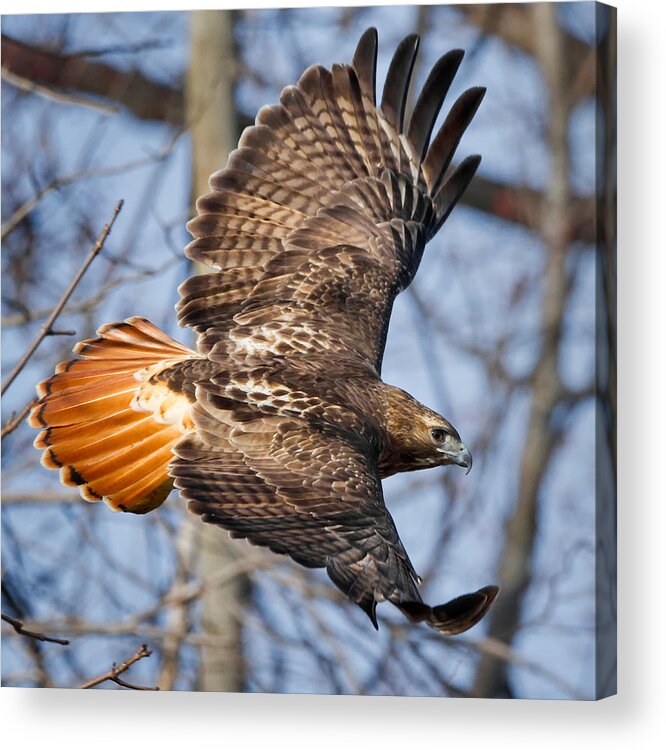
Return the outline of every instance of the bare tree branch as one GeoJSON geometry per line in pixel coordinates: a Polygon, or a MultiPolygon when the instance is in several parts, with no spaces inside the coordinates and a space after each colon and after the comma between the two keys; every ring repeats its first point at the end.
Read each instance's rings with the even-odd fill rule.
{"type": "MultiPolygon", "coordinates": [[[[537,59],[540,57],[537,38],[534,30],[530,6],[514,3],[503,3],[494,5],[485,4],[456,6],[457,10],[462,13],[466,20],[476,26],[484,35],[495,35],[508,44],[537,59]]],[[[575,94],[571,102],[593,93],[595,84],[595,50],[578,38],[562,30],[563,42],[567,53],[563,63],[563,71],[567,78],[569,95],[575,94]]]]}
{"type": "MultiPolygon", "coordinates": [[[[520,224],[531,230],[539,232],[546,198],[542,192],[525,186],[512,186],[476,175],[461,198],[461,203],[504,220],[520,224]]],[[[588,243],[594,242],[596,237],[594,221],[595,209],[595,196],[571,196],[571,218],[568,229],[569,241],[577,240],[588,243]]]]}
{"type": "Polygon", "coordinates": [[[81,502],[81,496],[77,493],[67,494],[63,492],[50,493],[48,492],[34,491],[36,492],[11,492],[3,493],[2,498],[2,504],[6,506],[13,505],[25,505],[33,503],[58,504],[72,504],[81,502]]]}
{"type": "Polygon", "coordinates": [[[135,663],[144,658],[151,656],[152,652],[147,645],[143,644],[134,655],[118,666],[114,663],[109,671],[81,685],[81,689],[89,689],[98,685],[106,681],[110,681],[115,683],[122,687],[137,690],[157,691],[160,687],[147,687],[130,684],[118,677],[125,672],[135,663]]]}
{"type": "Polygon", "coordinates": [[[54,637],[43,634],[45,633],[28,630],[23,627],[23,623],[19,620],[3,613],[1,615],[1,619],[11,625],[18,634],[44,642],[56,643],[62,645],[69,645],[69,640],[54,637]]]}
{"type": "Polygon", "coordinates": [[[12,413],[6,423],[2,426],[1,437],[3,439],[19,427],[37,401],[37,399],[35,398],[23,407],[18,414],[12,413]]]}
{"type": "MultiPolygon", "coordinates": [[[[172,125],[183,127],[185,120],[184,94],[181,87],[168,88],[135,72],[129,74],[104,65],[88,62],[78,56],[50,53],[3,36],[3,69],[15,74],[15,68],[32,81],[38,83],[47,59],[60,71],[63,78],[60,84],[84,93],[94,93],[113,101],[116,96],[117,78],[130,75],[131,90],[117,100],[139,118],[161,120],[172,125]],[[83,65],[93,81],[88,81],[88,76],[73,75],[68,68],[75,63],[83,65]],[[98,80],[92,72],[99,66],[104,72],[98,80]],[[105,87],[100,84],[105,80],[115,82],[105,87]],[[140,98],[141,106],[134,100],[140,98]],[[35,63],[30,62],[34,55],[35,63]]],[[[537,230],[543,207],[544,196],[540,191],[525,187],[514,187],[478,175],[463,195],[461,202],[479,210],[493,214],[505,220],[518,223],[537,230]]],[[[571,223],[571,238],[593,243],[595,238],[593,233],[594,225],[590,220],[594,213],[594,196],[576,196],[574,206],[576,220],[571,223]]],[[[482,30],[491,29],[494,16],[487,18],[483,15],[488,6],[461,7],[472,22],[481,23],[482,30]]],[[[509,34],[513,21],[512,16],[499,15],[509,39],[523,40],[525,22],[523,18],[524,9],[518,9],[519,24],[515,33],[509,34]]],[[[239,117],[237,137],[243,128],[254,123],[251,118],[239,117]]],[[[584,51],[590,50],[583,42],[577,42],[584,51]]],[[[55,85],[58,76],[50,72],[55,80],[48,80],[55,85]]],[[[534,45],[530,34],[530,51],[534,45]]]]}
{"type": "Polygon", "coordinates": [[[53,89],[17,75],[2,67],[2,79],[16,88],[26,93],[33,93],[59,103],[88,107],[104,114],[114,114],[118,112],[118,107],[97,102],[91,99],[82,97],[75,94],[67,94],[57,90],[53,89]]]}
{"type": "Polygon", "coordinates": [[[50,316],[41,328],[40,331],[3,384],[0,393],[3,395],[23,369],[45,337],[54,334],[53,325],[87,270],[103,248],[106,240],[109,235],[117,217],[123,206],[122,200],[116,204],[112,218],[105,226],[63,295],[53,309],[50,316]]]}
{"type": "MultiPolygon", "coordinates": [[[[97,293],[88,298],[66,306],[62,311],[70,314],[91,312],[94,308],[106,299],[108,293],[117,287],[130,284],[144,280],[155,278],[180,262],[180,258],[171,258],[159,268],[148,268],[133,274],[129,274],[111,280],[99,288],[97,293]]],[[[50,308],[26,309],[20,313],[4,316],[1,321],[2,329],[22,325],[46,317],[50,312],[50,308]]]]}
{"type": "Polygon", "coordinates": [[[44,197],[53,191],[91,178],[113,176],[152,165],[165,159],[170,155],[187,128],[183,127],[176,132],[163,149],[156,153],[144,158],[137,159],[121,164],[77,171],[71,174],[53,179],[43,186],[31,197],[22,203],[3,224],[0,233],[0,239],[4,240],[24,221],[37,206],[44,197]]]}
{"type": "Polygon", "coordinates": [[[108,101],[119,103],[139,119],[163,121],[173,125],[181,125],[184,121],[184,103],[182,90],[151,80],[136,69],[120,70],[105,64],[91,61],[80,55],[51,51],[2,35],[2,71],[11,74],[13,80],[22,79],[39,85],[44,88],[61,89],[69,93],[75,92],[100,97],[108,101]]]}

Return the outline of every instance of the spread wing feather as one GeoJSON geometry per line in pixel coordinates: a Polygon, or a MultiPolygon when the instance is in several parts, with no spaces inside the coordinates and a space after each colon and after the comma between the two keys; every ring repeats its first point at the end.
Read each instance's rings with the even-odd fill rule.
{"type": "Polygon", "coordinates": [[[239,403],[220,410],[205,393],[199,393],[194,415],[200,431],[179,444],[170,473],[188,502],[188,508],[209,523],[221,524],[235,535],[289,556],[306,567],[324,567],[338,587],[365,610],[376,625],[375,608],[378,600],[422,602],[415,583],[417,577],[384,503],[376,466],[371,465],[370,451],[329,429],[327,435],[298,419],[256,415],[247,421],[239,403]]]}
{"type": "Polygon", "coordinates": [[[232,535],[289,556],[303,566],[324,568],[337,587],[366,612],[376,628],[376,603],[387,600],[398,606],[411,621],[422,621],[443,634],[452,635],[468,630],[484,616],[498,593],[492,585],[433,608],[423,602],[417,587],[418,579],[383,500],[381,484],[370,446],[340,430],[300,419],[261,415],[240,402],[217,401],[200,385],[193,417],[199,429],[176,445],[170,473],[191,511],[208,523],[224,526],[232,535]]]}
{"type": "Polygon", "coordinates": [[[375,625],[376,601],[390,600],[414,620],[422,620],[444,633],[462,632],[481,618],[495,595],[485,590],[434,609],[423,603],[416,585],[417,577],[383,501],[378,464],[383,437],[369,400],[379,374],[394,297],[414,279],[425,245],[450,213],[478,166],[479,157],[468,158],[447,177],[454,152],[483,95],[483,89],[470,89],[455,104],[429,149],[432,128],[463,55],[461,51],[450,52],[435,64],[405,128],[405,108],[419,37],[409,36],[399,46],[390,65],[379,108],[376,104],[377,33],[372,29],[362,36],[351,65],[311,66],[295,85],[283,89],[279,104],[260,109],[254,126],[245,130],[225,169],[211,176],[211,193],[197,200],[198,216],[187,225],[194,238],[186,250],[188,257],[212,268],[210,275],[192,277],[180,287],[179,321],[197,330],[199,351],[218,372],[207,372],[196,383],[192,419],[196,429],[177,444],[170,472],[193,512],[251,542],[288,555],[307,567],[324,567],[336,585],[365,610],[375,625]]]}
{"type": "MultiPolygon", "coordinates": [[[[429,149],[433,125],[464,54],[459,49],[447,53],[434,65],[405,127],[405,109],[419,38],[408,36],[398,47],[389,68],[380,106],[375,104],[377,39],[373,28],[361,37],[352,65],[334,65],[330,71],[318,64],[305,70],[297,85],[284,88],[278,104],[260,109],[254,126],[246,129],[226,168],[211,177],[211,192],[197,201],[198,216],[187,225],[194,238],[186,250],[187,256],[214,269],[215,282],[193,288],[187,284],[181,289],[185,299],[179,307],[180,322],[198,330],[200,352],[210,355],[217,343],[243,324],[246,328],[239,339],[261,337],[261,330],[248,325],[246,310],[256,311],[260,300],[267,309],[272,306],[270,281],[278,277],[282,298],[270,313],[275,321],[291,314],[291,308],[278,305],[304,295],[298,281],[323,271],[322,263],[343,263],[337,269],[329,268],[328,276],[338,278],[335,291],[319,298],[303,315],[319,315],[317,331],[333,337],[345,308],[339,287],[354,285],[369,300],[383,294],[384,305],[373,307],[373,315],[363,334],[367,339],[359,348],[372,357],[370,362],[379,373],[386,329],[395,295],[410,283],[418,267],[424,246],[450,213],[478,166],[478,156],[464,163],[445,179],[453,154],[482,97],[483,88],[470,89],[457,101],[429,149]],[[355,260],[352,269],[345,265],[339,251],[322,260],[322,248],[352,247],[355,260]],[[371,269],[379,262],[385,271],[374,276],[381,288],[362,282],[365,263],[371,269]],[[250,270],[238,275],[240,267],[250,270]]],[[[342,352],[346,343],[340,342],[335,348],[342,352]]]]}

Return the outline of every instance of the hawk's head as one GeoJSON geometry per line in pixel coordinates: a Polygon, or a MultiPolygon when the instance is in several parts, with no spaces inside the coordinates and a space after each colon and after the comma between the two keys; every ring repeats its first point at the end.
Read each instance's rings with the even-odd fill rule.
{"type": "Polygon", "coordinates": [[[469,450],[462,441],[456,429],[443,417],[436,415],[436,419],[426,419],[431,452],[435,451],[435,457],[439,458],[436,464],[455,464],[466,468],[468,474],[472,467],[472,456],[469,450]]]}
{"type": "Polygon", "coordinates": [[[462,441],[458,432],[448,420],[425,406],[400,389],[391,387],[387,415],[387,423],[390,440],[390,459],[382,461],[384,470],[397,466],[396,471],[407,471],[443,465],[454,464],[466,468],[468,474],[472,466],[472,457],[469,450],[462,441]],[[394,466],[387,466],[389,462],[394,466]]]}

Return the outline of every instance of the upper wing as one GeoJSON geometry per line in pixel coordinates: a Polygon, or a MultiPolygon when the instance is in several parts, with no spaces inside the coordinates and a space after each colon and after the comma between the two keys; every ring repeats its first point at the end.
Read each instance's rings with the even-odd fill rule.
{"type": "Polygon", "coordinates": [[[484,615],[497,593],[488,588],[433,609],[423,603],[416,586],[417,577],[383,501],[381,484],[370,444],[327,426],[316,427],[300,419],[263,415],[237,402],[220,405],[210,393],[198,389],[193,415],[198,427],[197,434],[185,438],[177,447],[170,471],[190,510],[202,516],[204,521],[219,524],[237,536],[289,556],[306,567],[324,567],[337,586],[366,612],[377,627],[375,611],[377,601],[390,600],[414,620],[423,620],[444,634],[460,633],[473,625],[484,615]]]}
{"type": "Polygon", "coordinates": [[[417,270],[425,244],[444,222],[476,170],[481,157],[468,157],[454,171],[449,168],[455,149],[486,91],[476,87],[465,92],[456,102],[429,147],[433,125],[464,53],[458,50],[447,53],[435,65],[407,122],[403,115],[419,38],[411,35],[399,45],[390,66],[380,106],[375,104],[376,30],[370,29],[361,38],[352,65],[313,66],[304,73],[297,85],[284,88],[278,105],[261,108],[254,126],[246,129],[226,168],[211,177],[212,193],[197,201],[198,216],[187,227],[195,238],[186,249],[187,256],[213,268],[217,272],[191,278],[180,288],[179,320],[199,331],[199,350],[215,360],[225,360],[230,349],[259,356],[325,351],[358,356],[379,372],[393,299],[409,284],[417,270]]]}

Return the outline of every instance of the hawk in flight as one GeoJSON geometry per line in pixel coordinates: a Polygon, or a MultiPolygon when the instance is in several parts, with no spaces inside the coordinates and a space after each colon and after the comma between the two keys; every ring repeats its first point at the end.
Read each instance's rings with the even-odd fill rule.
{"type": "Polygon", "coordinates": [[[376,603],[390,600],[412,621],[422,621],[444,634],[462,633],[481,619],[498,593],[492,585],[432,608],[422,601],[419,580],[383,500],[381,479],[395,473],[452,464],[471,469],[472,456],[451,423],[401,390],[380,380],[381,366],[393,301],[413,280],[426,244],[442,226],[477,170],[481,157],[471,155],[452,168],[452,157],[486,90],[473,87],[459,96],[432,141],[433,126],[464,52],[451,50],[436,62],[408,119],[404,111],[419,40],[414,34],[401,41],[392,59],[380,102],[376,100],[377,33],[371,28],[362,35],[351,65],[308,67],[296,85],[283,89],[279,104],[262,108],[222,170],[210,177],[211,192],[197,200],[197,216],[187,226],[194,238],[185,251],[187,257],[211,269],[182,283],[177,309],[179,323],[197,331],[196,352],[178,343],[141,317],[106,325],[74,348],[79,358],[58,365],[54,375],[37,386],[40,399],[30,415],[30,425],[42,429],[35,441],[45,467],[59,469],[63,484],[80,488],[82,498],[128,512],[145,513],[160,505],[174,486],[203,520],[311,568],[325,568],[332,581],[376,623],[376,603]]]}

